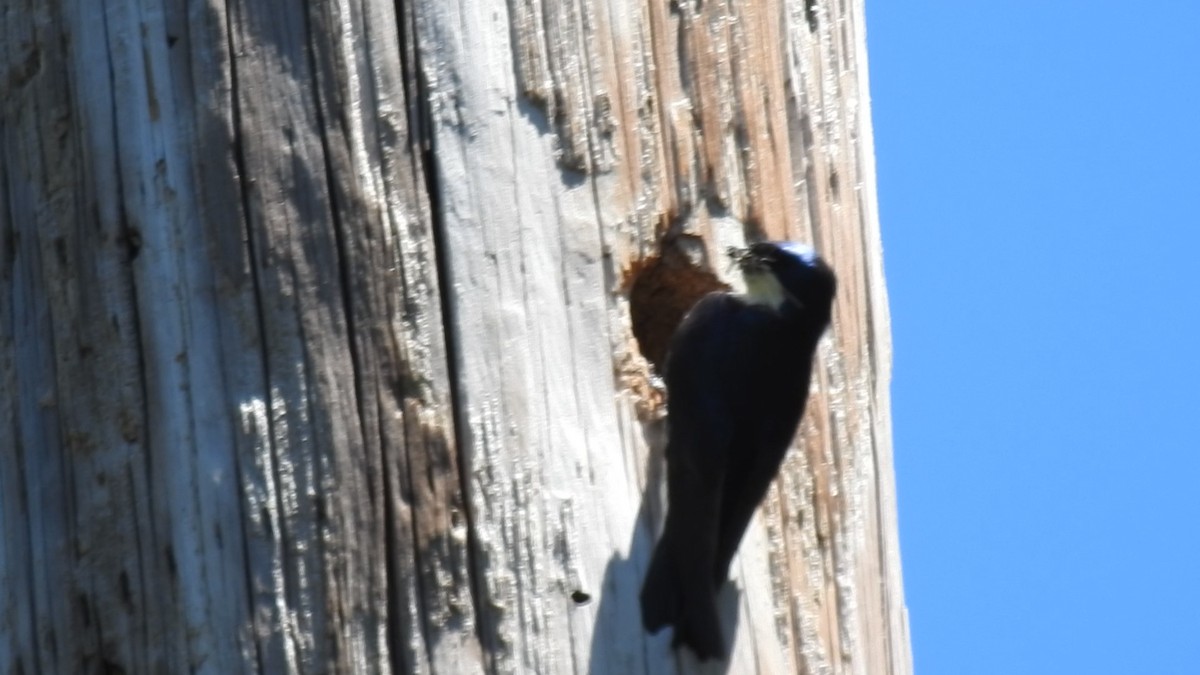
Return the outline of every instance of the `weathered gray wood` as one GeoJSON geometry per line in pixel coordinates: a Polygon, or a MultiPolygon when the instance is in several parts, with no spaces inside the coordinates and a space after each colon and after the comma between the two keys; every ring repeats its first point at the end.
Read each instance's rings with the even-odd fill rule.
{"type": "Polygon", "coordinates": [[[896,533],[887,390],[891,354],[876,213],[861,4],[783,0],[642,3],[625,0],[260,1],[0,0],[0,589],[0,672],[226,672],[607,673],[712,672],[670,652],[668,635],[643,635],[636,593],[661,515],[662,396],[631,327],[633,312],[671,312],[653,292],[635,308],[630,290],[661,255],[676,262],[658,293],[710,287],[729,272],[719,252],[751,235],[815,241],[842,280],[834,327],[821,349],[818,385],[795,452],[745,544],[724,599],[736,637],[729,672],[910,673],[896,533]]]}
{"type": "Polygon", "coordinates": [[[475,634],[465,530],[428,199],[421,150],[409,35],[391,3],[232,3],[13,2],[4,6],[3,134],[4,296],[0,332],[3,349],[3,518],[6,543],[0,566],[5,592],[0,669],[6,672],[312,672],[351,671],[471,672],[482,667],[475,634]]]}
{"type": "Polygon", "coordinates": [[[732,666],[734,672],[901,673],[909,671],[895,529],[886,390],[890,355],[877,230],[860,5],[754,2],[608,3],[476,0],[419,6],[422,61],[430,71],[436,152],[457,329],[472,499],[488,598],[481,615],[500,672],[663,672],[673,660],[664,639],[645,640],[638,631],[635,597],[652,539],[642,526],[661,510],[652,485],[646,502],[637,491],[659,460],[647,441],[658,404],[631,399],[651,376],[636,353],[621,281],[669,236],[697,235],[703,243],[690,253],[724,275],[720,251],[751,233],[813,241],[832,260],[843,282],[833,330],[822,348],[818,390],[795,452],[766,510],[765,527],[748,538],[741,561],[738,632],[732,666]],[[597,608],[574,606],[568,596],[579,587],[600,599],[597,608]]]}

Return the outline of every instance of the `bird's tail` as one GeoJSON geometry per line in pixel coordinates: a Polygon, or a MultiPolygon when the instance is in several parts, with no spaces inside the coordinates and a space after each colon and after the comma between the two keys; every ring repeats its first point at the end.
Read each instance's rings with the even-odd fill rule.
{"type": "Polygon", "coordinates": [[[714,594],[708,574],[692,575],[674,565],[670,548],[665,541],[660,541],[653,555],[640,596],[643,624],[645,629],[653,635],[667,625],[676,627],[672,646],[687,645],[701,661],[710,658],[725,658],[725,648],[714,594]],[[694,576],[694,583],[689,583],[689,579],[694,576]]]}
{"type": "Polygon", "coordinates": [[[677,575],[673,574],[668,552],[664,543],[660,541],[653,554],[643,585],[640,596],[643,626],[651,634],[656,633],[667,625],[675,623],[680,609],[680,592],[677,575]]]}

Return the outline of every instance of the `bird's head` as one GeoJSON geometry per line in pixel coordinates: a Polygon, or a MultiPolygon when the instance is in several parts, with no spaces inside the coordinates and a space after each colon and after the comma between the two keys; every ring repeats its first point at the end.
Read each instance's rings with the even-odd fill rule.
{"type": "Polygon", "coordinates": [[[828,318],[836,288],[836,279],[832,270],[816,253],[812,247],[794,242],[758,242],[744,249],[730,248],[729,255],[738,265],[747,284],[746,298],[749,303],[767,306],[777,311],[783,311],[789,307],[828,318]]]}

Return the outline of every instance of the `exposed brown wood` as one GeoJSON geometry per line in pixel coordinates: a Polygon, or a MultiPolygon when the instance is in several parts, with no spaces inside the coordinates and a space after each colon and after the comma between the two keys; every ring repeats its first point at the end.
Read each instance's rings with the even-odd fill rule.
{"type": "Polygon", "coordinates": [[[0,672],[38,672],[791,673],[911,673],[896,533],[888,399],[889,331],[877,222],[861,4],[828,1],[428,0],[160,2],[0,0],[0,589],[0,672]],[[754,237],[812,241],[835,266],[841,283],[833,327],[821,348],[816,389],[795,449],[735,563],[736,577],[723,596],[735,651],[729,664],[700,667],[641,630],[636,597],[661,512],[662,399],[651,364],[687,301],[733,278],[721,252],[754,237]]]}

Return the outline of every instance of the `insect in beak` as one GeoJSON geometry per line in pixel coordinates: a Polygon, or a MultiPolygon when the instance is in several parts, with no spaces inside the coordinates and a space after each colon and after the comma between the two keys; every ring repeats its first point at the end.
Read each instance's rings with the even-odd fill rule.
{"type": "Polygon", "coordinates": [[[742,273],[751,272],[761,272],[767,269],[766,260],[759,256],[752,253],[750,248],[740,248],[731,246],[726,249],[726,253],[730,260],[731,265],[736,265],[742,273]]]}

